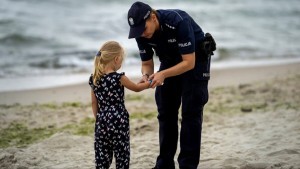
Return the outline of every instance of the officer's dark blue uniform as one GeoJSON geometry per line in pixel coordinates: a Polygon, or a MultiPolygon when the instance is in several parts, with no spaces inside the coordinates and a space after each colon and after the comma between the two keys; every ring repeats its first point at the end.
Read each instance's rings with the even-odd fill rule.
{"type": "Polygon", "coordinates": [[[204,32],[186,12],[179,10],[157,10],[156,15],[158,19],[160,28],[153,35],[150,39],[137,36],[137,32],[143,31],[144,25],[142,24],[135,26],[136,23],[143,23],[149,14],[150,7],[144,3],[136,2],[131,8],[128,13],[128,21],[131,28],[129,38],[135,37],[139,48],[142,61],[148,61],[153,58],[154,52],[158,56],[161,63],[159,71],[167,69],[181,62],[183,54],[190,54],[195,52],[196,59],[194,68],[180,75],[167,78],[164,81],[164,85],[156,87],[155,99],[158,109],[159,131],[160,153],[157,159],[156,168],[171,169],[175,169],[174,158],[177,149],[178,135],[178,111],[182,102],[182,116],[180,136],[180,153],[178,159],[180,169],[196,169],[200,159],[201,133],[202,129],[203,113],[203,108],[208,100],[208,81],[210,77],[210,56],[206,55],[200,46],[204,40],[204,32]]]}
{"type": "Polygon", "coordinates": [[[181,62],[183,54],[196,53],[196,61],[195,68],[181,75],[165,79],[163,86],[157,86],[155,96],[159,114],[158,113],[159,126],[160,154],[157,159],[157,168],[174,168],[174,163],[173,159],[177,149],[178,133],[178,110],[182,100],[182,117],[180,137],[180,153],[178,160],[180,168],[196,168],[199,162],[200,156],[201,135],[203,115],[203,108],[208,100],[208,91],[207,87],[210,73],[210,57],[208,57],[201,52],[200,45],[204,38],[204,34],[202,30],[186,12],[179,10],[156,10],[160,25],[160,31],[157,31],[151,39],[141,38],[136,38],[137,43],[139,48],[142,61],[146,61],[152,59],[154,51],[161,61],[160,70],[169,68],[181,62]]]}

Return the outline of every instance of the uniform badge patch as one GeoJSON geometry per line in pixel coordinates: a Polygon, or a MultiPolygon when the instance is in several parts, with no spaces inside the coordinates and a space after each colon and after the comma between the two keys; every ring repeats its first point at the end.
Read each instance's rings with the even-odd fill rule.
{"type": "Polygon", "coordinates": [[[130,25],[134,26],[132,25],[134,25],[134,21],[133,18],[130,17],[128,20],[129,20],[130,25]]]}

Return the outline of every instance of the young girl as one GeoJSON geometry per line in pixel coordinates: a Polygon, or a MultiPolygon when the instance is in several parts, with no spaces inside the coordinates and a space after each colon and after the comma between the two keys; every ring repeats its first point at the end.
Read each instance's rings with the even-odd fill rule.
{"type": "Polygon", "coordinates": [[[91,87],[92,110],[96,119],[95,128],[95,140],[94,144],[96,169],[108,169],[112,163],[113,153],[116,160],[116,169],[128,169],[130,161],[129,120],[129,115],[124,104],[124,87],[137,92],[149,88],[151,82],[140,83],[136,84],[131,81],[122,73],[115,72],[121,67],[124,55],[124,51],[120,44],[114,41],[107,41],[101,48],[95,57],[94,64],[94,73],[90,76],[89,83],[91,87]]]}

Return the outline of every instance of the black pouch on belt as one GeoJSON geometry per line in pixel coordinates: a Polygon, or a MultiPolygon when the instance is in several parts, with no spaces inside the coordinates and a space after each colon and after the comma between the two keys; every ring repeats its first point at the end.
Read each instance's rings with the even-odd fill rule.
{"type": "Polygon", "coordinates": [[[206,33],[203,41],[198,44],[199,46],[196,51],[196,60],[194,70],[194,76],[196,80],[209,80],[210,78],[210,71],[211,55],[215,54],[212,52],[216,50],[216,44],[214,39],[210,33],[206,33]]]}
{"type": "Polygon", "coordinates": [[[210,33],[206,33],[204,39],[204,40],[201,44],[201,48],[203,52],[208,56],[206,57],[210,57],[210,56],[215,54],[212,52],[216,50],[216,45],[215,41],[213,37],[210,33]]]}

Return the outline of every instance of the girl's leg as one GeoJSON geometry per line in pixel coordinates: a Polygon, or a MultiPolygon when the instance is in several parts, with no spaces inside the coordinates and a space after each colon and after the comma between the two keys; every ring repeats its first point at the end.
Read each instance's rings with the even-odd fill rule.
{"type": "Polygon", "coordinates": [[[95,154],[95,161],[96,169],[109,169],[110,166],[112,162],[113,154],[111,143],[110,144],[109,134],[107,130],[105,130],[106,127],[102,124],[99,129],[97,126],[95,129],[95,140],[94,144],[95,154]]]}
{"type": "Polygon", "coordinates": [[[130,159],[130,143],[129,124],[129,120],[128,113],[123,113],[117,121],[122,122],[119,124],[115,126],[118,126],[114,132],[115,133],[113,138],[114,152],[115,157],[116,161],[116,169],[129,169],[130,159]]]}

